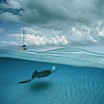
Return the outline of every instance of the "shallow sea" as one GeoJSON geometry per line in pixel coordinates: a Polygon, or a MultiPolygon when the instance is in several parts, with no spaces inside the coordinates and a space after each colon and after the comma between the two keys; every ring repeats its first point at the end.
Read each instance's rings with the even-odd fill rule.
{"type": "Polygon", "coordinates": [[[76,50],[72,48],[69,49],[71,50],[64,49],[60,49],[48,51],[40,52],[31,52],[33,51],[25,52],[9,51],[5,50],[1,50],[0,53],[0,83],[0,104],[104,104],[104,70],[103,66],[104,66],[103,60],[104,60],[103,54],[92,53],[87,51],[78,49],[76,50]],[[39,71],[50,69],[53,65],[57,67],[57,71],[54,73],[46,77],[42,78],[37,78],[30,82],[25,84],[16,84],[20,81],[22,81],[26,79],[31,78],[32,74],[36,69],[39,71]]]}

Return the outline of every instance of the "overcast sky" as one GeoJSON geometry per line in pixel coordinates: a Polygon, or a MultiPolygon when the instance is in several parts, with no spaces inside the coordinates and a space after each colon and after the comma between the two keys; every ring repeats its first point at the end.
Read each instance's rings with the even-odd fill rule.
{"type": "Polygon", "coordinates": [[[45,45],[49,44],[56,45],[88,45],[99,44],[103,44],[104,38],[104,21],[103,23],[104,17],[104,0],[0,0],[0,43],[3,44],[21,44],[22,30],[24,26],[24,28],[26,36],[26,43],[30,45],[32,44],[35,45],[45,45]]]}

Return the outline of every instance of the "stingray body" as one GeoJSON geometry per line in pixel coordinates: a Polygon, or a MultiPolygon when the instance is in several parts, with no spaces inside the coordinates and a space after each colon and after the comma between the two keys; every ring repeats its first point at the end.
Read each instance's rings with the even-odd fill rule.
{"type": "Polygon", "coordinates": [[[18,84],[27,83],[31,81],[36,78],[40,78],[49,76],[50,74],[56,71],[56,67],[54,66],[53,65],[51,70],[46,70],[39,72],[36,70],[33,72],[32,77],[32,78],[19,82],[18,84]]]}

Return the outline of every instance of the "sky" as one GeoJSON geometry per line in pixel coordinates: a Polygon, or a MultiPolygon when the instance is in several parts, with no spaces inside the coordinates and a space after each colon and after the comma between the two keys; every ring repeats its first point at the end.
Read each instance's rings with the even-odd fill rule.
{"type": "Polygon", "coordinates": [[[84,46],[99,45],[103,45],[104,43],[104,0],[0,0],[0,45],[21,45],[22,43],[22,36],[23,30],[24,28],[25,38],[25,43],[28,45],[37,45],[35,46],[44,45],[61,45],[84,46]]]}

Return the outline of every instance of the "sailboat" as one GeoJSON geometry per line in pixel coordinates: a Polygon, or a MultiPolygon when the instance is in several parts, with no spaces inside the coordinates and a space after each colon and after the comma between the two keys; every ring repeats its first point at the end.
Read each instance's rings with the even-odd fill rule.
{"type": "Polygon", "coordinates": [[[23,45],[19,47],[21,48],[16,49],[18,50],[22,50],[20,51],[27,50],[27,46],[25,44],[25,39],[24,28],[23,29],[23,38],[22,36],[23,40],[23,45]]]}

